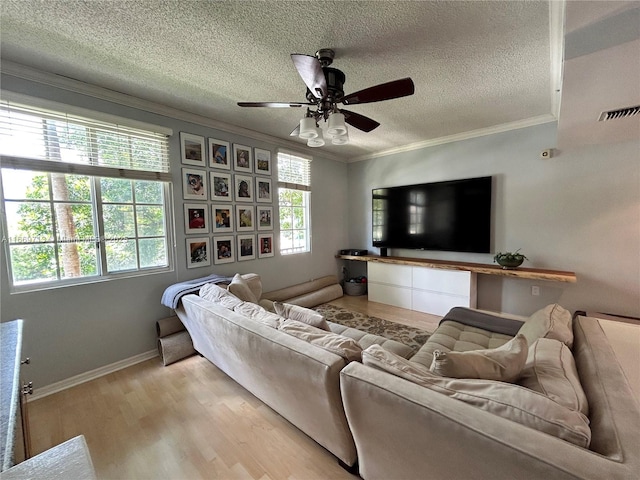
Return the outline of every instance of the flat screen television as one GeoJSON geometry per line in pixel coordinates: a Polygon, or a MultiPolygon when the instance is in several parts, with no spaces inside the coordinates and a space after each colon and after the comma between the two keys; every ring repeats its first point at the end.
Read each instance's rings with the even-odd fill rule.
{"type": "Polygon", "coordinates": [[[373,247],[444,251],[489,253],[491,240],[491,218],[492,176],[484,177],[373,189],[372,200],[373,247]]]}

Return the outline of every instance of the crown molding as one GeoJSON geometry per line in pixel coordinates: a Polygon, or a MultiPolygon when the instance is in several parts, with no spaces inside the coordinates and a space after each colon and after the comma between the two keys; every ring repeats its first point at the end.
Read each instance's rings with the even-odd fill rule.
{"type": "Polygon", "coordinates": [[[10,61],[2,61],[1,68],[2,74],[8,75],[84,95],[94,98],[183,121],[246,137],[299,151],[305,152],[309,155],[317,156],[344,163],[345,159],[340,156],[308,147],[303,145],[234,125],[225,123],[205,116],[195,114],[113,90],[87,83],[71,78],[40,70],[10,61]]]}
{"type": "Polygon", "coordinates": [[[374,153],[356,157],[350,159],[347,163],[352,163],[385,156],[417,150],[434,146],[466,140],[479,137],[501,133],[514,130],[557,121],[556,117],[550,114],[543,115],[519,121],[507,123],[452,135],[423,141],[374,153]]]}
{"type": "MultiPolygon", "coordinates": [[[[549,114],[509,123],[437,138],[354,157],[348,159],[325,151],[320,152],[303,145],[226,123],[207,117],[185,111],[77,80],[8,61],[2,61],[1,70],[4,74],[103,100],[144,111],[195,124],[269,143],[314,157],[317,156],[343,163],[352,163],[385,156],[494,134],[556,121],[557,115],[549,114]]],[[[562,18],[564,18],[564,2],[562,2],[562,18]]],[[[552,106],[559,108],[559,101],[552,106]]],[[[553,98],[560,96],[558,92],[553,98]]]]}

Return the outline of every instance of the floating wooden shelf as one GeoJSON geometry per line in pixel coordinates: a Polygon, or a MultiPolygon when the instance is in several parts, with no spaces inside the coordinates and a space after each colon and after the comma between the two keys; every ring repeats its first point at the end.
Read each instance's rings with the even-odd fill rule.
{"type": "Polygon", "coordinates": [[[541,269],[519,267],[515,269],[504,269],[497,265],[493,265],[463,262],[430,259],[399,257],[383,257],[375,255],[365,255],[361,256],[345,255],[337,255],[336,258],[359,261],[384,263],[425,267],[438,269],[457,270],[469,271],[481,274],[493,275],[529,279],[573,283],[577,282],[577,278],[575,272],[541,269]]]}

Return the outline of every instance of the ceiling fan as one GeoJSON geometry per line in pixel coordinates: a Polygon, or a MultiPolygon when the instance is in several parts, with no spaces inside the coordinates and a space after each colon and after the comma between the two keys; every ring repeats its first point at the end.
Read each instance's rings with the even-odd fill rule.
{"type": "Polygon", "coordinates": [[[319,49],[314,56],[302,54],[291,54],[294,65],[307,87],[306,96],[307,102],[238,102],[239,107],[259,107],[282,108],[307,106],[307,113],[290,135],[308,139],[308,146],[323,146],[324,140],[318,122],[322,120],[328,123],[327,132],[332,138],[332,144],[343,144],[348,142],[348,135],[345,123],[365,132],[370,132],[380,125],[377,121],[349,110],[338,108],[338,104],[351,105],[370,103],[412,95],[414,91],[414,84],[410,77],[373,86],[345,96],[343,88],[346,77],[343,71],[330,67],[336,54],[332,49],[319,49]]]}

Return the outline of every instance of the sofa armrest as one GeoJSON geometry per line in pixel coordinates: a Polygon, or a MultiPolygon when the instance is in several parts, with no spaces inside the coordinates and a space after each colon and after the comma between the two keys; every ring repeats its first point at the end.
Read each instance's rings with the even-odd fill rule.
{"type": "Polygon", "coordinates": [[[507,478],[530,479],[551,478],[558,479],[631,478],[629,467],[567,442],[464,403],[385,372],[355,362],[346,366],[341,373],[341,390],[346,414],[357,448],[361,475],[365,480],[397,478],[417,478],[484,479],[507,478]]]}
{"type": "Polygon", "coordinates": [[[506,315],[462,307],[454,307],[441,319],[440,324],[449,320],[458,322],[467,325],[483,329],[491,332],[514,336],[517,334],[524,322],[506,315]]]}

